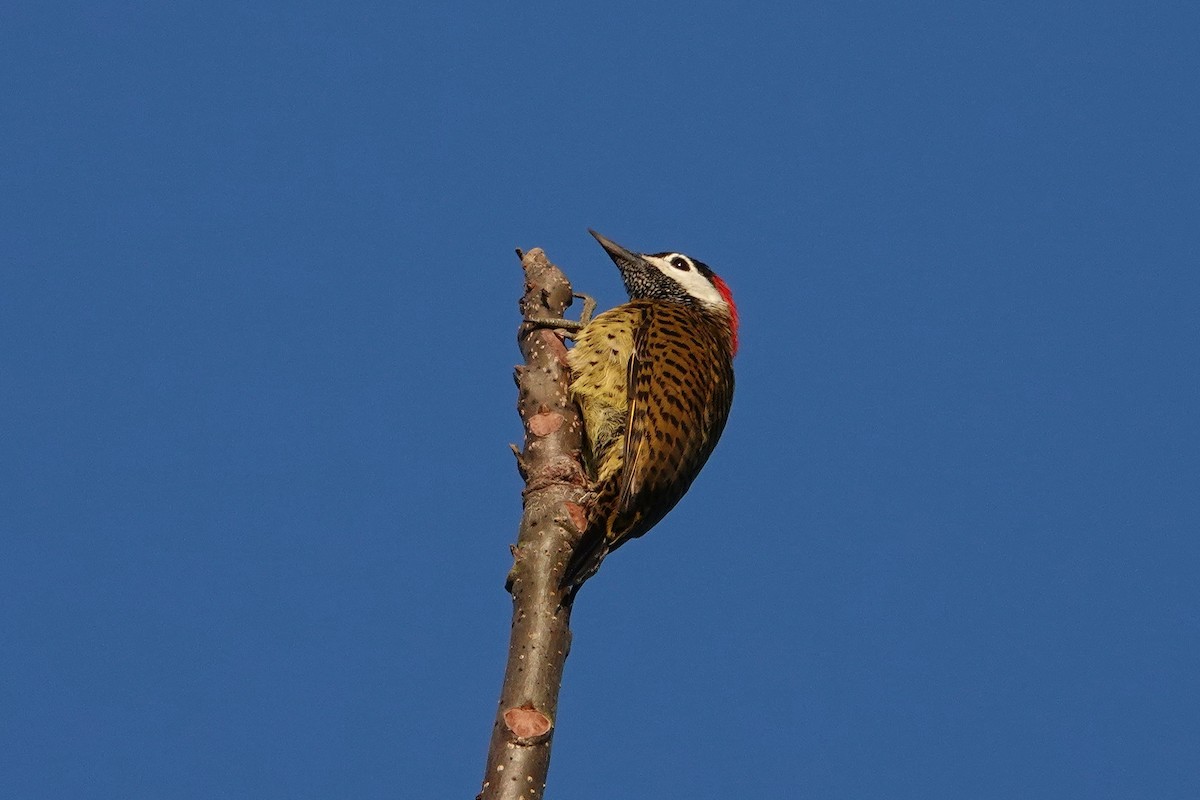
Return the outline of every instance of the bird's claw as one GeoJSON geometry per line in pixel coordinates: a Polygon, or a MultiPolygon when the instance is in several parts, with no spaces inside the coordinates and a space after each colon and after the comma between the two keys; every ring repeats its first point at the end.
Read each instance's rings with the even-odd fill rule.
{"type": "Polygon", "coordinates": [[[561,318],[526,317],[523,322],[534,327],[550,329],[559,336],[569,339],[575,339],[579,332],[590,323],[596,306],[596,301],[591,296],[580,293],[573,293],[573,297],[583,299],[583,308],[578,321],[561,318]]]}

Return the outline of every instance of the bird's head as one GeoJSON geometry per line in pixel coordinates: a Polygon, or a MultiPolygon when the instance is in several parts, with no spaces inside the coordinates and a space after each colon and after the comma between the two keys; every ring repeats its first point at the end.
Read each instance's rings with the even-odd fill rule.
{"type": "Polygon", "coordinates": [[[722,317],[729,326],[733,350],[736,353],[738,339],[738,313],[728,285],[705,264],[687,255],[676,252],[649,254],[636,253],[617,244],[593,230],[589,229],[620,270],[626,290],[632,300],[644,299],[683,303],[722,317]]]}

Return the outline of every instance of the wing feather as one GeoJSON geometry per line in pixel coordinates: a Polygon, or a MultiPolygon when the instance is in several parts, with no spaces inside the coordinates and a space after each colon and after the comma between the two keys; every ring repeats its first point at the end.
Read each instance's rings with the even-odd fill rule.
{"type": "Polygon", "coordinates": [[[634,335],[634,346],[628,369],[628,407],[618,511],[632,517],[615,531],[618,535],[612,546],[645,533],[681,498],[712,451],[728,416],[733,386],[731,358],[726,347],[710,329],[690,316],[699,312],[676,308],[666,310],[650,307],[634,335]],[[691,339],[678,335],[683,329],[691,339]]]}

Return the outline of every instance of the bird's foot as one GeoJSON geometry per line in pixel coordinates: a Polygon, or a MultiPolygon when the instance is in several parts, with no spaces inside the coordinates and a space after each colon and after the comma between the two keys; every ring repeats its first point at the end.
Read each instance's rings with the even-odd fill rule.
{"type": "Polygon", "coordinates": [[[573,296],[583,300],[583,307],[579,321],[556,318],[548,318],[526,317],[524,322],[532,326],[542,328],[548,328],[564,338],[575,339],[580,331],[591,321],[596,305],[596,301],[588,295],[580,293],[573,293],[573,296]]]}

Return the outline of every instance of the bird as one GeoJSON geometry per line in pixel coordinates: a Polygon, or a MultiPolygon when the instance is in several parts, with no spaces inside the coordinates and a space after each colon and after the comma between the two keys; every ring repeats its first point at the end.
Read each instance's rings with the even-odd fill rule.
{"type": "Polygon", "coordinates": [[[738,348],[738,313],[728,285],[706,264],[680,252],[636,253],[589,229],[620,271],[629,301],[582,323],[567,357],[571,373],[570,392],[581,410],[584,432],[584,461],[590,480],[588,523],[568,561],[561,584],[570,598],[599,568],[606,556],[623,544],[648,532],[679,502],[711,454],[730,416],[734,387],[733,360],[738,348]]]}

